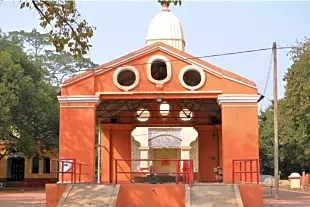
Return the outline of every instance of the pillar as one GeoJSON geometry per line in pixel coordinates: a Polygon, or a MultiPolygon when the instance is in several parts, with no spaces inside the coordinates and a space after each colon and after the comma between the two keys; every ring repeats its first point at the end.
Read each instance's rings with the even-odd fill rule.
{"type": "MultiPolygon", "coordinates": [[[[190,153],[191,147],[189,146],[181,146],[181,160],[187,160],[191,159],[190,157],[190,153]]],[[[180,165],[181,172],[183,167],[184,162],[181,162],[180,165]]]]}
{"type": "MultiPolygon", "coordinates": [[[[94,182],[95,176],[95,118],[96,106],[99,100],[99,98],[95,96],[57,96],[60,104],[60,116],[59,139],[59,159],[75,159],[77,164],[81,164],[81,173],[84,173],[81,176],[81,182],[94,182]]],[[[67,182],[71,182],[71,175],[65,173],[63,181],[67,182]]],[[[76,172],[80,172],[80,165],[76,165],[76,172]]],[[[63,180],[61,176],[59,176],[59,180],[63,180]]],[[[77,174],[77,181],[79,177],[77,174]]],[[[72,168],[68,170],[69,172],[72,168]]]]}
{"type": "Polygon", "coordinates": [[[131,161],[130,163],[131,155],[131,133],[134,126],[126,124],[101,124],[101,159],[101,183],[114,183],[117,175],[117,179],[118,183],[127,183],[131,182],[131,174],[127,172],[131,171],[131,161]],[[125,172],[127,173],[120,173],[116,175],[116,166],[119,172],[125,172]],[[121,160],[117,162],[117,167],[116,164],[116,160],[121,160]]]}
{"type": "MultiPolygon", "coordinates": [[[[139,148],[140,152],[140,159],[149,159],[149,147],[141,147],[139,148]]],[[[141,161],[140,164],[140,168],[142,168],[142,171],[148,171],[149,163],[149,161],[141,161]]]]}
{"type": "MultiPolygon", "coordinates": [[[[259,149],[258,126],[258,100],[260,97],[260,95],[245,94],[246,95],[230,94],[224,94],[218,96],[218,101],[221,107],[222,119],[222,153],[223,161],[222,159],[223,171],[223,182],[232,182],[233,178],[232,167],[232,161],[235,159],[259,159],[259,149]]],[[[254,167],[252,170],[257,170],[259,173],[259,168],[254,167]]],[[[253,178],[255,181],[258,175],[254,175],[253,178]]]]}
{"type": "Polygon", "coordinates": [[[215,132],[220,129],[220,125],[195,125],[195,128],[198,132],[198,156],[199,164],[198,168],[199,168],[198,178],[200,182],[212,182],[216,181],[216,173],[214,172],[214,168],[218,167],[220,165],[220,161],[222,158],[219,153],[220,148],[219,145],[219,134],[215,132]]]}
{"type": "Polygon", "coordinates": [[[190,153],[191,147],[189,146],[182,146],[181,149],[181,159],[192,159],[190,157],[190,153]]]}

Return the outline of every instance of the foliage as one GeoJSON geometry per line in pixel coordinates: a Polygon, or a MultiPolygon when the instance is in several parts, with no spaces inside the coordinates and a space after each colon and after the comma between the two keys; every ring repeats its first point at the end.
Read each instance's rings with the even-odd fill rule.
{"type": "Polygon", "coordinates": [[[0,33],[0,121],[0,140],[9,141],[9,145],[5,148],[5,154],[18,151],[22,152],[27,156],[31,156],[36,153],[40,153],[36,147],[37,140],[40,140],[43,145],[47,147],[57,144],[58,132],[58,103],[56,97],[57,89],[44,81],[44,72],[35,62],[30,60],[29,56],[24,52],[19,39],[0,33]]]}
{"type": "Polygon", "coordinates": [[[179,5],[177,4],[181,5],[182,3],[182,1],[180,0],[158,0],[158,2],[162,5],[167,5],[168,6],[172,3],[175,5],[179,5]]]}
{"type": "MultiPolygon", "coordinates": [[[[278,105],[279,135],[279,167],[283,176],[287,176],[293,172],[301,172],[301,170],[306,170],[310,171],[310,46],[309,38],[302,43],[297,43],[297,46],[289,53],[293,61],[284,78],[286,82],[286,89],[284,98],[280,100],[278,105]]],[[[261,169],[262,173],[267,174],[273,174],[273,126],[273,106],[272,104],[260,113],[260,119],[259,127],[260,139],[260,147],[261,169]]]]}
{"type": "Polygon", "coordinates": [[[89,58],[83,57],[74,57],[71,53],[63,51],[61,52],[56,52],[48,40],[49,38],[49,34],[42,34],[34,29],[30,32],[20,31],[14,31],[9,33],[11,37],[13,37],[19,40],[28,53],[31,59],[44,69],[44,74],[46,81],[55,86],[59,87],[62,82],[66,79],[70,77],[80,71],[89,68],[96,66],[89,58]]]}
{"type": "Polygon", "coordinates": [[[87,53],[90,47],[89,40],[93,35],[95,27],[90,26],[86,20],[80,20],[81,16],[77,10],[75,1],[73,0],[68,1],[66,0],[51,1],[39,0],[22,0],[20,7],[21,9],[26,8],[30,8],[36,10],[40,16],[40,25],[44,28],[50,25],[51,29],[49,33],[50,40],[55,47],[57,52],[63,51],[65,47],[68,47],[71,53],[76,57],[80,57],[87,53]]]}

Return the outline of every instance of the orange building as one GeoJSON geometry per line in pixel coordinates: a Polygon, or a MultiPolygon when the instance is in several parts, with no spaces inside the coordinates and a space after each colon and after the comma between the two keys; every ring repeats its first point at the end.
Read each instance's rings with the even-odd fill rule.
{"type": "MultiPolygon", "coordinates": [[[[185,52],[185,41],[182,27],[180,21],[164,6],[162,10],[151,22],[144,47],[95,68],[90,69],[65,81],[61,88],[61,93],[58,97],[60,105],[59,159],[75,159],[77,163],[85,164],[81,167],[77,166],[74,170],[82,172],[81,177],[81,182],[95,182],[95,126],[100,124],[99,149],[99,183],[132,182],[134,174],[130,171],[142,171],[149,168],[151,162],[142,161],[132,165],[133,149],[138,150],[138,159],[155,159],[151,155],[151,145],[166,149],[166,153],[157,149],[157,153],[160,159],[168,158],[173,159],[194,159],[188,151],[192,150],[190,141],[183,148],[180,143],[194,135],[190,133],[181,137],[173,135],[165,137],[158,141],[159,145],[146,138],[137,144],[133,144],[133,139],[137,134],[133,133],[134,129],[143,128],[149,130],[153,128],[192,128],[198,136],[191,140],[197,142],[197,160],[196,182],[225,182],[242,181],[255,182],[259,177],[258,116],[258,103],[262,97],[258,92],[256,84],[249,80],[191,55],[185,52]],[[162,110],[162,104],[166,104],[166,110],[162,110]],[[115,175],[116,167],[121,174],[115,175]],[[248,173],[240,175],[240,171],[248,173]]],[[[166,167],[170,162],[154,162],[155,167],[171,171],[176,168],[174,163],[173,168],[166,167]]],[[[60,178],[70,183],[69,174],[60,178]]]]}

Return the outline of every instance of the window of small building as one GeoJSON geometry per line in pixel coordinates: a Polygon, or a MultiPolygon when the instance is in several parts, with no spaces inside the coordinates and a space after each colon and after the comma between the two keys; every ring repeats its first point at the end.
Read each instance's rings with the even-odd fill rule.
{"type": "Polygon", "coordinates": [[[35,173],[39,173],[39,158],[38,157],[34,157],[33,159],[32,157],[32,173],[37,174],[35,173]]]}
{"type": "Polygon", "coordinates": [[[43,160],[43,173],[50,173],[50,158],[49,157],[45,157],[43,160]]]}

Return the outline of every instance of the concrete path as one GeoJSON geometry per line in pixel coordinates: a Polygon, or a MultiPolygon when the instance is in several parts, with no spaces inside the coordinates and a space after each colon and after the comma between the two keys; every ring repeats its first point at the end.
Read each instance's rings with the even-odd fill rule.
{"type": "Polygon", "coordinates": [[[238,203],[236,197],[235,191],[233,185],[205,185],[201,184],[203,185],[193,185],[191,190],[190,193],[191,207],[238,207],[238,203]]]}
{"type": "Polygon", "coordinates": [[[264,188],[263,194],[264,202],[264,207],[310,207],[310,193],[295,192],[282,190],[279,191],[279,198],[278,200],[274,199],[274,189],[271,197],[271,193],[270,188],[264,188]]]}

